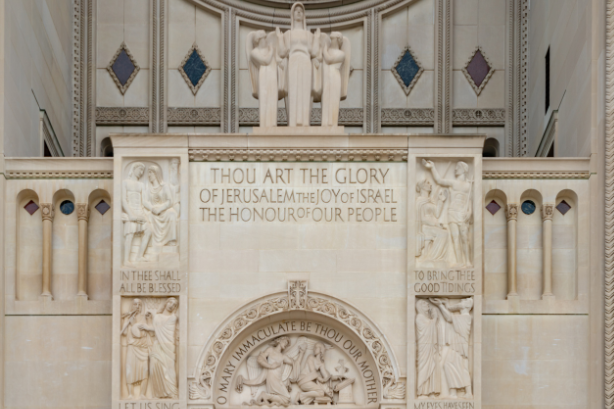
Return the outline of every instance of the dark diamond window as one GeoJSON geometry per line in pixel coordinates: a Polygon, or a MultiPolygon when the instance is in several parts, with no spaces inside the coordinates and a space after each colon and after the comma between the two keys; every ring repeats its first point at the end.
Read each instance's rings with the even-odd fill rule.
{"type": "Polygon", "coordinates": [[[70,215],[74,210],[74,203],[68,200],[64,200],[60,205],[60,210],[63,214],[68,215],[70,215]]]}
{"type": "Polygon", "coordinates": [[[198,54],[197,50],[193,50],[190,56],[186,62],[183,66],[183,69],[188,77],[193,86],[196,86],[204,74],[207,68],[205,64],[198,54]]]}
{"type": "Polygon", "coordinates": [[[495,215],[501,208],[501,207],[497,202],[493,200],[486,206],[486,209],[493,215],[495,215]]]}
{"type": "Polygon", "coordinates": [[[101,200],[95,207],[96,210],[102,215],[104,215],[110,208],[110,206],[103,200],[101,200]]]}
{"type": "Polygon", "coordinates": [[[556,207],[556,209],[563,215],[565,215],[570,209],[571,211],[571,206],[564,200],[563,199],[556,207]]]}
{"type": "Polygon", "coordinates": [[[522,203],[521,208],[524,214],[525,213],[526,215],[530,215],[534,213],[536,209],[536,206],[534,202],[530,200],[527,200],[522,203]]]}
{"type": "Polygon", "coordinates": [[[39,208],[39,206],[32,200],[30,200],[24,207],[27,212],[31,215],[33,215],[39,208]]]}
{"type": "Polygon", "coordinates": [[[492,66],[482,48],[478,47],[468,61],[463,69],[465,76],[478,96],[481,92],[494,72],[492,66]]]}
{"type": "Polygon", "coordinates": [[[115,61],[112,65],[112,69],[122,86],[125,86],[135,69],[135,65],[127,54],[125,49],[122,49],[115,61]]]}
{"type": "Polygon", "coordinates": [[[403,82],[406,87],[408,87],[416,76],[420,68],[412,55],[409,50],[405,50],[403,56],[395,68],[394,68],[399,75],[403,82]]]}
{"type": "Polygon", "coordinates": [[[125,43],[122,43],[107,67],[107,70],[113,79],[122,94],[124,94],[141,68],[139,66],[130,52],[125,43]]]}

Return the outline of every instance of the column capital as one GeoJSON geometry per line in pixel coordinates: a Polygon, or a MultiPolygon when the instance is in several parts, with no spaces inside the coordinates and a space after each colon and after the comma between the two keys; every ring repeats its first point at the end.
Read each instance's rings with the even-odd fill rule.
{"type": "Polygon", "coordinates": [[[516,221],[518,216],[518,204],[514,203],[511,203],[506,205],[506,218],[508,222],[511,221],[516,221]]]}
{"type": "Polygon", "coordinates": [[[552,204],[543,204],[541,209],[543,221],[552,220],[553,216],[554,205],[552,204]]]}
{"type": "Polygon", "coordinates": [[[40,203],[42,219],[43,221],[47,220],[52,221],[54,217],[55,211],[54,213],[54,208],[53,204],[49,203],[40,203]]]}
{"type": "Polygon", "coordinates": [[[87,222],[89,220],[90,212],[89,205],[86,203],[76,203],[77,215],[77,217],[79,221],[84,220],[87,222]]]}

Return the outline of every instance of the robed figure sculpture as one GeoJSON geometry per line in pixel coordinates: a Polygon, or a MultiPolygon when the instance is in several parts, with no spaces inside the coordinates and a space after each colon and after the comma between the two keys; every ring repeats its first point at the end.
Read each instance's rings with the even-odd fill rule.
{"type": "Polygon", "coordinates": [[[261,30],[249,33],[246,42],[246,50],[253,96],[259,100],[259,109],[260,127],[268,128],[277,126],[277,100],[284,99],[288,123],[289,127],[309,127],[313,101],[322,103],[322,127],[336,127],[338,123],[340,101],[345,99],[347,95],[350,67],[351,46],[349,40],[340,33],[334,32],[329,36],[318,29],[313,33],[307,29],[304,5],[297,2],[291,7],[291,29],[284,33],[278,28],[273,32],[268,34],[261,30]]]}

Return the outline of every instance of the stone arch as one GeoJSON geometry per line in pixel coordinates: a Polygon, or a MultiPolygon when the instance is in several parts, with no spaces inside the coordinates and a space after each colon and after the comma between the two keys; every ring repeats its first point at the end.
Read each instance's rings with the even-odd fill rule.
{"type": "MultiPolygon", "coordinates": [[[[306,282],[290,282],[289,291],[270,294],[242,306],[225,319],[214,332],[200,352],[190,382],[190,400],[196,400],[225,406],[226,402],[215,402],[215,381],[222,375],[226,362],[236,348],[255,330],[268,323],[312,320],[334,323],[343,333],[356,340],[358,345],[364,350],[369,362],[376,367],[374,374],[378,391],[379,402],[405,398],[405,382],[400,382],[398,364],[391,346],[383,333],[376,324],[354,306],[332,296],[317,292],[307,292],[306,282]]],[[[276,337],[263,339],[263,345],[276,337]]],[[[324,339],[326,334],[316,334],[318,338],[324,339]]]]}

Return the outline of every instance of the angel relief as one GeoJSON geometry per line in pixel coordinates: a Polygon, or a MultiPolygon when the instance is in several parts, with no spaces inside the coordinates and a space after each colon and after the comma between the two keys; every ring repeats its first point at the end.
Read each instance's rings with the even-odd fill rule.
{"type": "Polygon", "coordinates": [[[310,127],[310,116],[313,102],[322,102],[322,126],[337,127],[340,101],[346,99],[350,72],[351,45],[348,39],[338,32],[332,32],[329,36],[318,29],[313,33],[307,29],[304,5],[297,2],[291,7],[291,29],[283,34],[278,27],[275,32],[267,33],[261,30],[249,33],[246,42],[246,50],[253,96],[259,100],[260,127],[277,127],[277,101],[284,98],[289,127],[310,127]]]}
{"type": "Polygon", "coordinates": [[[289,337],[281,336],[259,350],[255,351],[246,361],[242,373],[237,376],[235,389],[243,398],[247,397],[244,392],[249,388],[249,402],[243,401],[247,405],[272,406],[307,405],[316,404],[355,404],[353,388],[355,378],[350,376],[351,370],[345,367],[343,358],[338,360],[339,365],[333,369],[329,368],[326,356],[328,351],[333,352],[335,348],[328,344],[302,336],[293,343],[289,337]]]}

